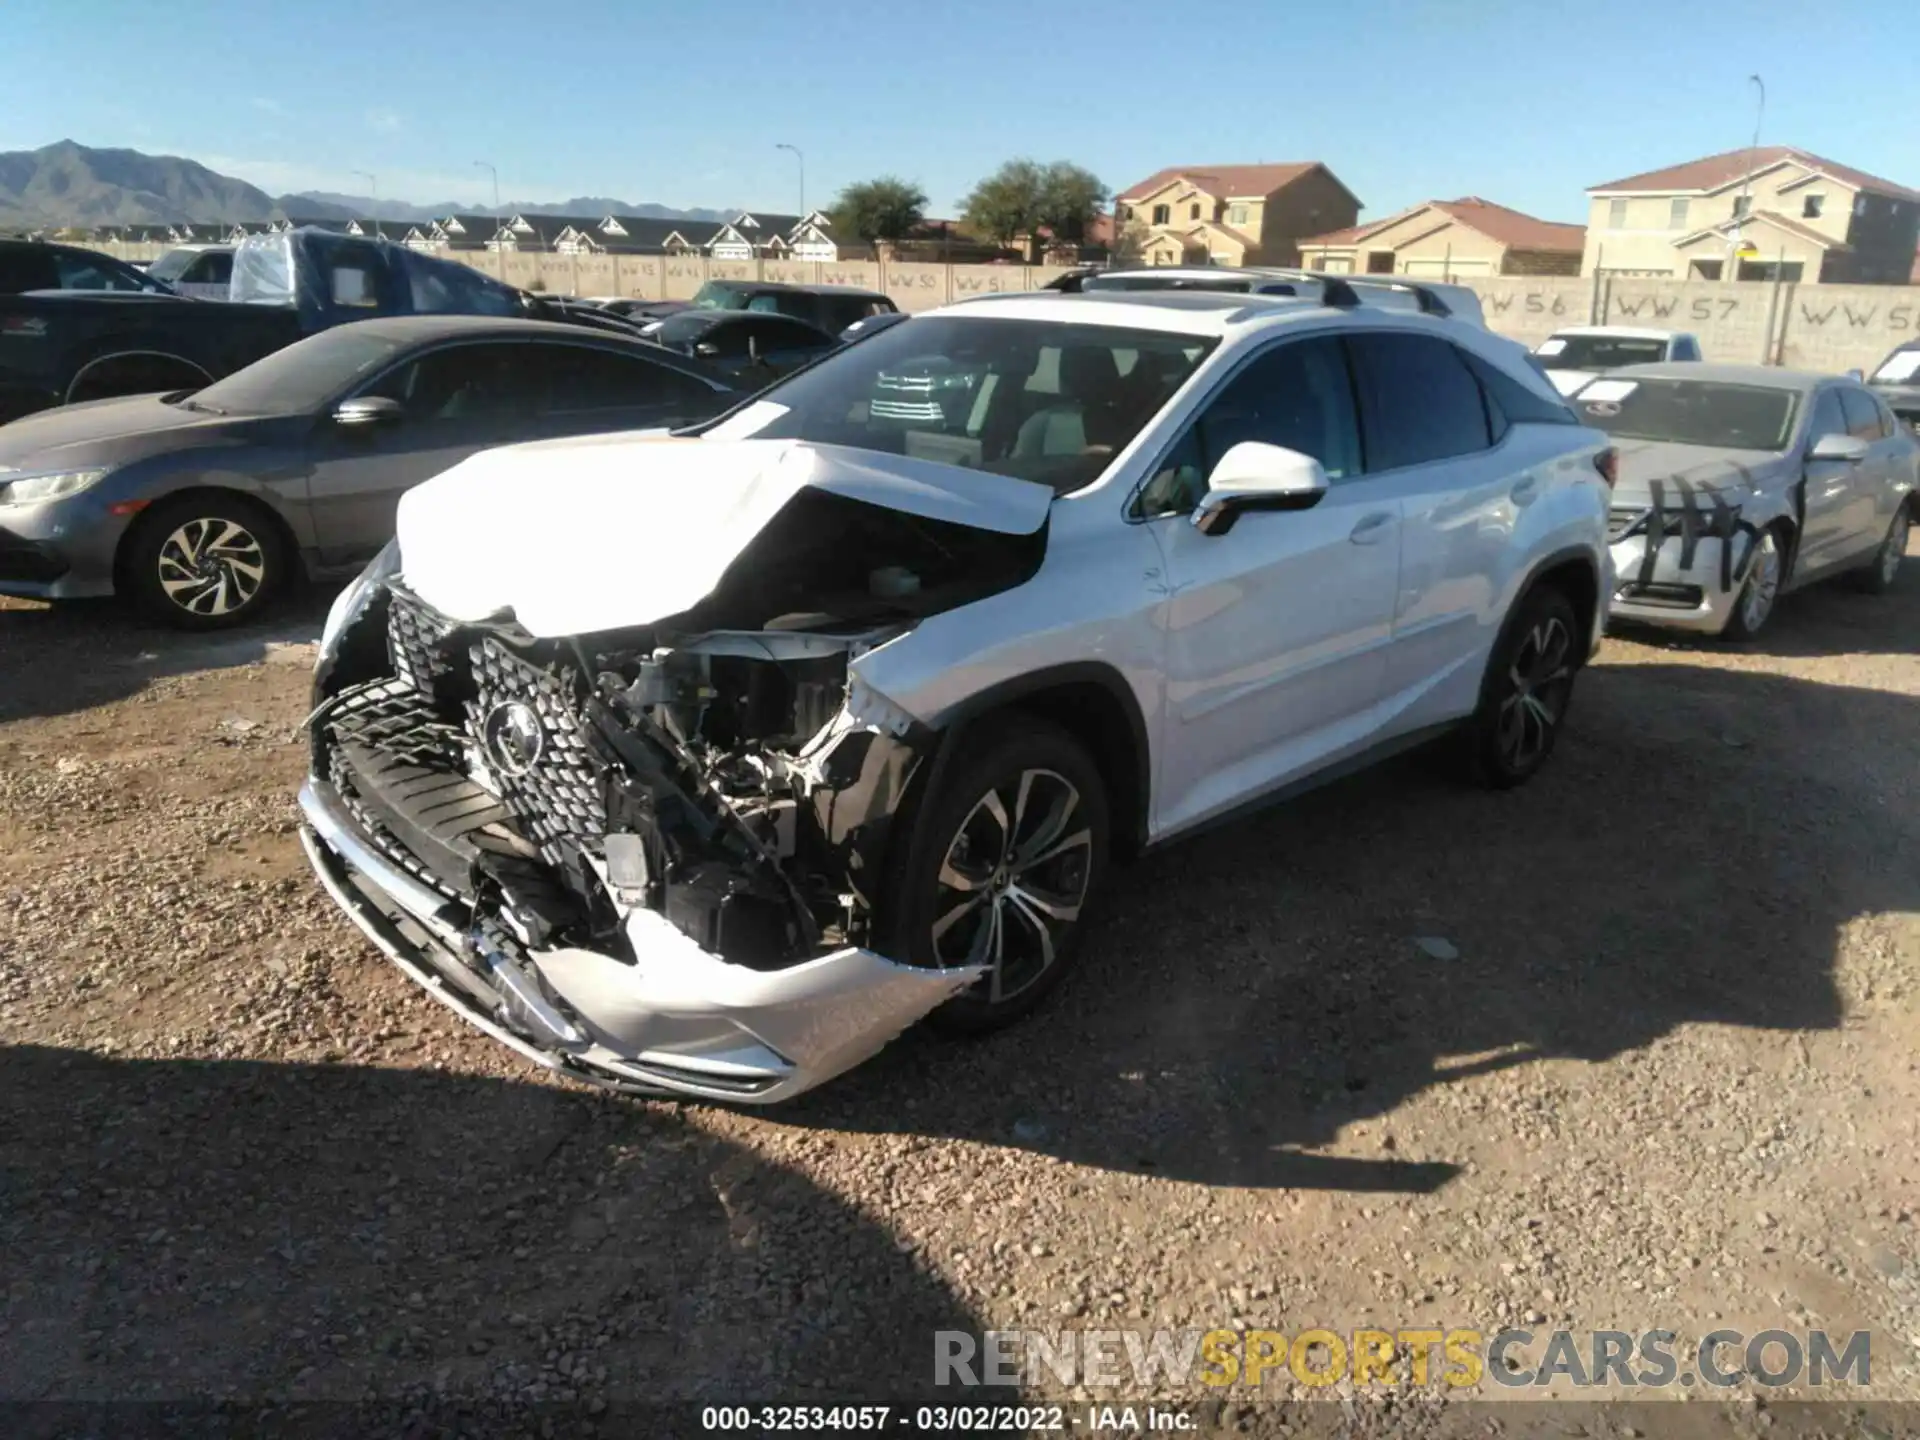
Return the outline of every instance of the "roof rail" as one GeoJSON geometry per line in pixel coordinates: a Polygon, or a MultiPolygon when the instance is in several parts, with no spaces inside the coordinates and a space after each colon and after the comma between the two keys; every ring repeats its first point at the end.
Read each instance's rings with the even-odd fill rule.
{"type": "Polygon", "coordinates": [[[1373,276],[1338,274],[1295,267],[1260,267],[1264,272],[1315,281],[1323,285],[1323,300],[1327,305],[1344,308],[1364,303],[1355,287],[1389,289],[1415,295],[1422,312],[1439,317],[1451,317],[1454,311],[1440,295],[1428,286],[1396,276],[1373,276]]]}

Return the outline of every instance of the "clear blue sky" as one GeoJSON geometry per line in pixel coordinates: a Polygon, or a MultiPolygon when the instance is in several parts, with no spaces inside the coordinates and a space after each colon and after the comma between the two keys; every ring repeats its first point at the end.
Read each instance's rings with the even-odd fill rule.
{"type": "Polygon", "coordinates": [[[953,214],[972,182],[1012,155],[1075,159],[1119,190],[1165,165],[1318,159],[1327,162],[1377,217],[1420,199],[1472,193],[1553,219],[1583,219],[1583,186],[1746,144],[1754,120],[1753,71],[1769,86],[1763,143],[1788,143],[1920,187],[1912,0],[1747,0],[1733,7],[1687,0],[1404,0],[1216,6],[1148,0],[1061,4],[1038,0],[785,0],[559,0],[338,0],[296,8],[280,0],[10,0],[0,55],[0,149],[31,148],[60,138],[188,156],[277,192],[314,188],[365,193],[356,170],[377,173],[382,197],[490,204],[490,183],[473,160],[497,164],[503,200],[549,201],[587,194],[688,206],[791,208],[798,202],[795,160],[776,141],[805,150],[807,203],[825,203],[843,183],[891,171],[920,182],[938,214],[953,214]]]}

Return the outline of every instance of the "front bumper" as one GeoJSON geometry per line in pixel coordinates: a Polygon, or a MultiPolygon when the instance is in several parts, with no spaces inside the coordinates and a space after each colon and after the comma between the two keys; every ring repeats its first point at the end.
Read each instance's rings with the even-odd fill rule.
{"type": "Polygon", "coordinates": [[[57,600],[108,596],[114,593],[113,574],[116,549],[128,522],[107,512],[91,495],[83,494],[40,504],[0,507],[0,593],[34,599],[57,600]]]}
{"type": "Polygon", "coordinates": [[[1647,562],[1648,536],[1639,533],[1614,542],[1610,547],[1616,579],[1609,607],[1609,619],[1705,634],[1720,634],[1734,616],[1755,542],[1752,534],[1742,530],[1729,537],[1699,536],[1689,542],[1679,534],[1664,536],[1650,566],[1647,562]]]}
{"type": "Polygon", "coordinates": [[[779,971],[757,971],[720,960],[652,911],[634,911],[626,925],[636,964],[577,948],[506,950],[475,923],[483,918],[365,838],[324,780],[310,779],[300,792],[303,846],[323,885],[366,935],[414,980],[486,1033],[538,1064],[597,1085],[635,1093],[670,1094],[733,1102],[768,1103],[795,1096],[853,1067],[981,975],[978,969],[931,970],[901,965],[865,949],[844,948],[779,971]]]}

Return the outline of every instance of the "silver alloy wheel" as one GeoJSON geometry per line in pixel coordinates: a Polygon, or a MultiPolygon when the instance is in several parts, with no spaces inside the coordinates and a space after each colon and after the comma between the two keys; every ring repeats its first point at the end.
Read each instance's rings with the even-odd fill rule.
{"type": "Polygon", "coordinates": [[[229,615],[249,604],[260,590],[266,576],[266,556],[260,541],[243,526],[229,519],[212,517],[189,520],[174,530],[160,547],[156,565],[159,586],[170,601],[188,614],[209,618],[229,615]]]}
{"type": "Polygon", "coordinates": [[[1540,758],[1564,713],[1572,682],[1572,636],[1558,616],[1549,616],[1537,622],[1522,640],[1508,671],[1509,690],[1498,711],[1497,741],[1502,757],[1513,770],[1522,771],[1540,758]]]}
{"type": "Polygon", "coordinates": [[[998,1004],[1026,990],[1054,966],[1067,931],[1078,920],[1091,880],[1092,832],[1085,819],[1080,793],[1065,777],[1050,769],[1025,769],[1011,787],[992,788],[975,803],[950,842],[937,875],[938,890],[931,935],[934,957],[941,966],[988,965],[981,987],[990,1003],[998,1004]]]}
{"type": "Polygon", "coordinates": [[[1895,579],[1907,549],[1910,530],[1910,515],[1904,507],[1896,514],[1879,562],[1880,578],[1883,585],[1891,585],[1895,579]]]}
{"type": "Polygon", "coordinates": [[[1749,635],[1758,632],[1769,617],[1777,597],[1781,578],[1781,560],[1778,540],[1774,532],[1770,530],[1763,533],[1750,566],[1747,580],[1739,601],[1742,626],[1749,635]]]}

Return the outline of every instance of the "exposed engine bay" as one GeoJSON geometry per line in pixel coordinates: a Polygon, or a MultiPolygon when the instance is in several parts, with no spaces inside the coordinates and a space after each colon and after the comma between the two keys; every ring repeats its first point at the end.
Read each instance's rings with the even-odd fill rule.
{"type": "Polygon", "coordinates": [[[726,580],[692,611],[648,627],[557,639],[531,636],[506,615],[464,624],[441,615],[395,578],[350,626],[319,676],[320,703],[311,721],[315,770],[380,850],[465,908],[515,949],[583,948],[631,962],[630,917],[651,910],[720,960],[757,970],[777,970],[842,947],[874,944],[889,827],[938,738],[862,684],[849,667],[866,651],[905,635],[920,617],[1022,583],[1040,563],[1045,533],[1010,537],[813,492],[803,495],[730,566],[726,580]]]}

